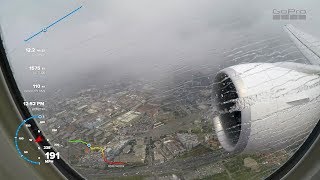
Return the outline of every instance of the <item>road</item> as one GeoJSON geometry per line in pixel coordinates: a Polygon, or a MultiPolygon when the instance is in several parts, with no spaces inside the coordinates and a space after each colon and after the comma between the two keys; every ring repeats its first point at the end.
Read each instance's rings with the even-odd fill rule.
{"type": "Polygon", "coordinates": [[[175,173],[176,174],[182,174],[184,172],[196,169],[202,166],[214,163],[231,156],[231,154],[226,153],[221,150],[217,151],[219,152],[214,153],[210,153],[195,157],[191,157],[186,159],[180,159],[178,158],[170,160],[161,164],[156,164],[149,166],[134,167],[126,169],[125,170],[120,168],[114,169],[110,168],[106,170],[97,170],[87,169],[81,168],[81,172],[88,175],[88,177],[97,177],[101,178],[106,176],[111,177],[127,176],[140,175],[154,175],[175,173]]]}

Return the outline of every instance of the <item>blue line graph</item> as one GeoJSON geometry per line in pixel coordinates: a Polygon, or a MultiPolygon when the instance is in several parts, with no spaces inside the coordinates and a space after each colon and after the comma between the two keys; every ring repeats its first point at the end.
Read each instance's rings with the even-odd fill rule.
{"type": "Polygon", "coordinates": [[[66,15],[61,18],[57,20],[51,24],[44,28],[40,31],[32,35],[28,38],[24,40],[26,42],[37,36],[43,32],[47,32],[48,29],[52,27],[59,22],[64,19],[68,17],[76,12],[82,8],[82,6],[79,7],[66,15]]]}

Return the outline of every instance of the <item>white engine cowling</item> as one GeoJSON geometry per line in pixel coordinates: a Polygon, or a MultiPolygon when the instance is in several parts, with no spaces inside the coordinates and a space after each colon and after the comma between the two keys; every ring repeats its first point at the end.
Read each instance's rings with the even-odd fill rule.
{"type": "Polygon", "coordinates": [[[225,150],[231,152],[242,152],[246,153],[257,152],[265,152],[287,148],[302,141],[308,134],[320,119],[320,68],[314,66],[295,63],[253,63],[233,66],[222,70],[216,75],[216,87],[219,116],[214,118],[214,124],[218,139],[225,150]]]}

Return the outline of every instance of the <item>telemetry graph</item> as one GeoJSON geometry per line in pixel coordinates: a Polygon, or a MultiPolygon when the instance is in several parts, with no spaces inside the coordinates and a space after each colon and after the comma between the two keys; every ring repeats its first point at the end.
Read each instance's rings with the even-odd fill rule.
{"type": "Polygon", "coordinates": [[[80,10],[83,6],[81,6],[77,8],[71,12],[59,19],[55,21],[49,25],[43,28],[43,29],[36,33],[32,35],[23,41],[27,42],[37,36],[44,32],[47,32],[49,28],[53,27],[55,25],[64,19],[70,16],[80,10]]]}

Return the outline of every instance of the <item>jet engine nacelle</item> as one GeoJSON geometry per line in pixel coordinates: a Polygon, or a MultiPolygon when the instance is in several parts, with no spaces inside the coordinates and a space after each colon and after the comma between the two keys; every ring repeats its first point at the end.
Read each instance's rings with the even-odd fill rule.
{"type": "Polygon", "coordinates": [[[219,115],[214,118],[214,124],[218,139],[225,150],[231,152],[243,152],[247,153],[254,152],[265,152],[284,149],[299,145],[315,126],[320,118],[320,68],[316,66],[285,62],[286,63],[257,63],[237,65],[224,69],[217,74],[216,79],[216,92],[219,115]]]}

